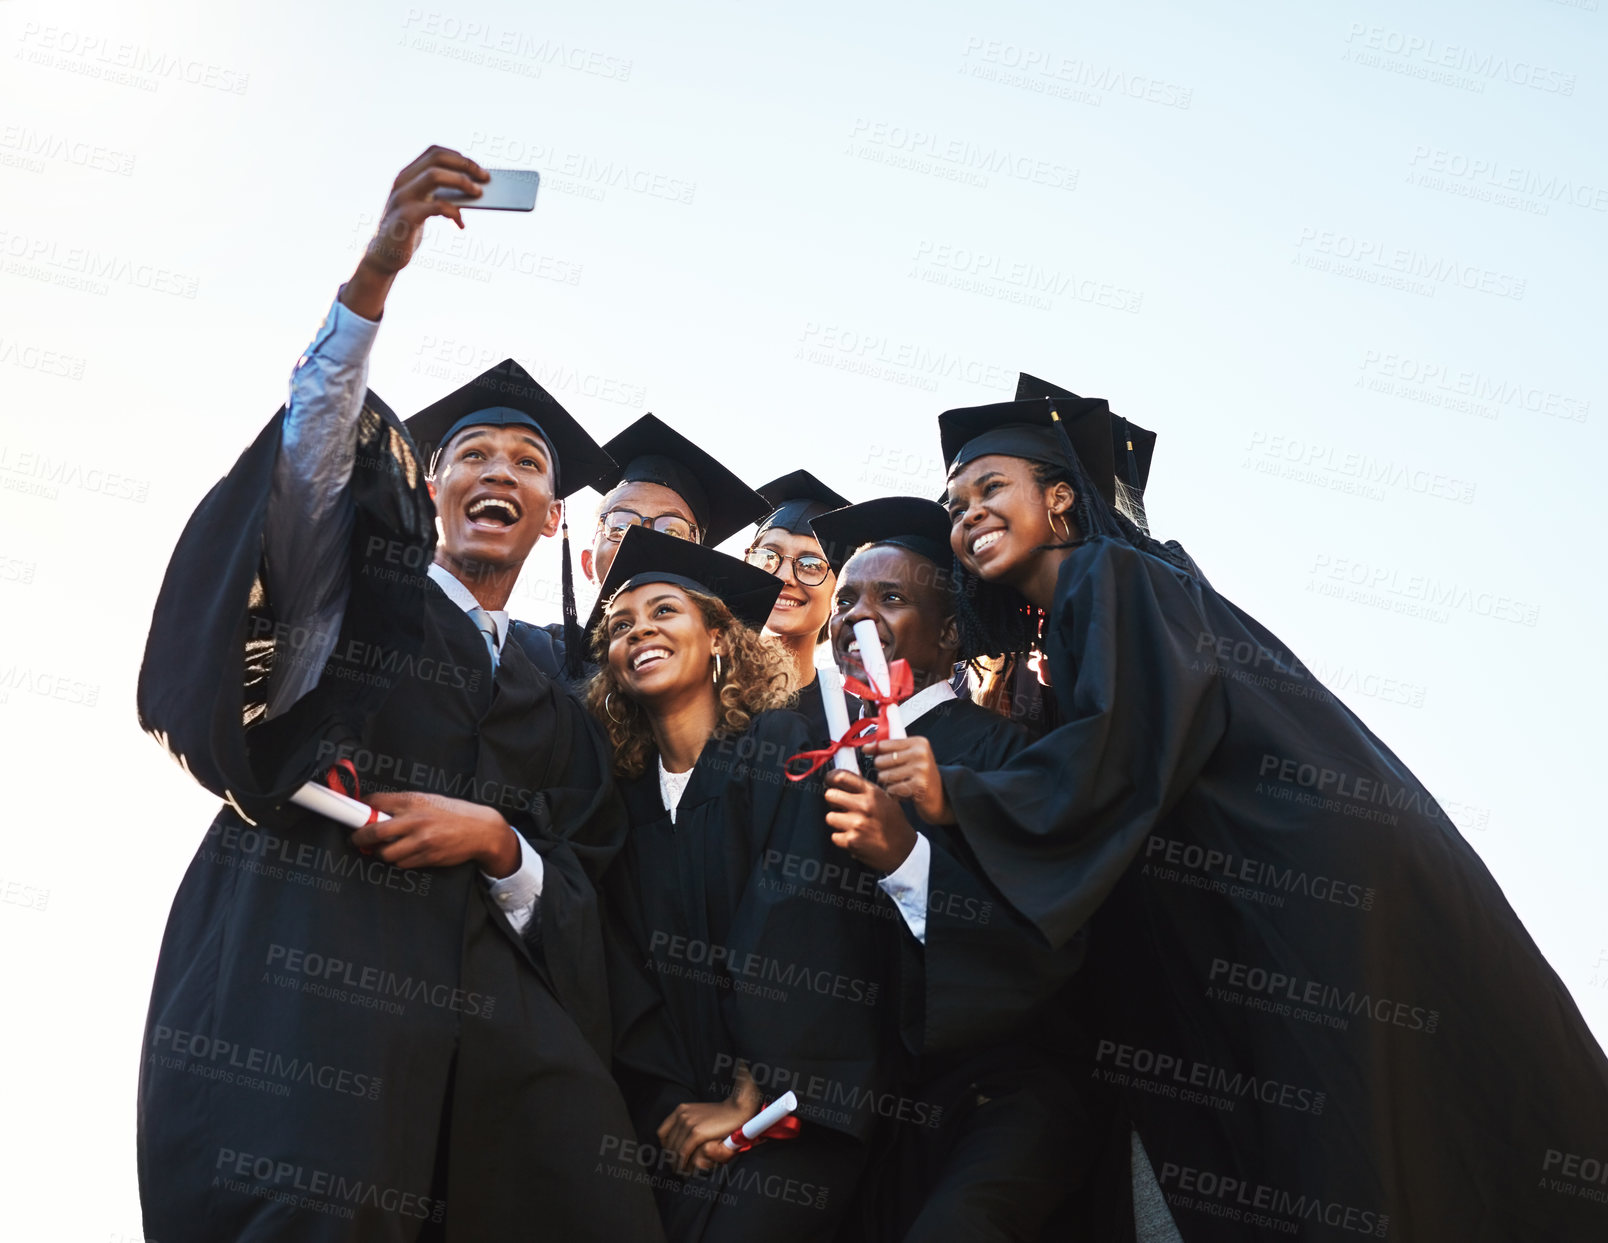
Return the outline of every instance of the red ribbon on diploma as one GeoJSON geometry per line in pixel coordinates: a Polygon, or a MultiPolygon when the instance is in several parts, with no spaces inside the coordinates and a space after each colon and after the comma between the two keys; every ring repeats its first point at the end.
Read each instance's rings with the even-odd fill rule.
{"type": "Polygon", "coordinates": [[[844,675],[844,687],[847,692],[867,703],[875,703],[877,712],[854,722],[841,738],[834,740],[827,748],[796,753],[785,761],[784,770],[788,779],[794,781],[806,779],[831,761],[837,752],[846,748],[857,748],[877,739],[888,737],[887,708],[909,697],[913,687],[913,677],[908,662],[901,657],[889,665],[890,693],[885,696],[855,678],[844,675]],[[801,771],[794,771],[794,764],[800,761],[809,761],[809,767],[801,771]]]}
{"type": "MultiPolygon", "coordinates": [[[[326,785],[336,792],[361,801],[360,782],[354,762],[349,758],[338,759],[326,773],[326,785]],[[349,775],[351,788],[347,790],[339,775],[343,772],[349,775]]],[[[367,824],[378,823],[381,813],[371,808],[367,824]]],[[[363,856],[372,856],[373,851],[370,847],[358,848],[363,856]]]]}
{"type": "MultiPolygon", "coordinates": [[[[361,801],[360,782],[355,765],[350,758],[338,759],[326,773],[326,784],[329,789],[353,799],[361,801]],[[338,775],[343,772],[350,776],[350,789],[346,788],[346,784],[338,775]]],[[[380,813],[371,808],[368,824],[376,823],[380,818],[380,813]]]]}
{"type": "Polygon", "coordinates": [[[739,1153],[745,1151],[759,1143],[774,1139],[783,1140],[796,1138],[801,1130],[801,1120],[795,1115],[790,1114],[774,1124],[755,1139],[750,1139],[744,1134],[741,1125],[728,1137],[731,1143],[739,1153]]]}

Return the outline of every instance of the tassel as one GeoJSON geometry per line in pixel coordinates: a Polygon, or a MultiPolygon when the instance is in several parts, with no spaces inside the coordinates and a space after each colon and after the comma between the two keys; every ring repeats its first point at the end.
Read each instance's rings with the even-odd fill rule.
{"type": "Polygon", "coordinates": [[[567,517],[567,502],[562,502],[561,535],[561,581],[563,624],[565,640],[565,675],[572,682],[578,680],[583,672],[585,636],[579,624],[575,598],[567,517]]]}
{"type": "Polygon", "coordinates": [[[1121,416],[1117,416],[1121,426],[1122,437],[1126,448],[1125,455],[1125,470],[1128,486],[1137,494],[1140,490],[1140,485],[1136,457],[1127,420],[1121,416]]]}

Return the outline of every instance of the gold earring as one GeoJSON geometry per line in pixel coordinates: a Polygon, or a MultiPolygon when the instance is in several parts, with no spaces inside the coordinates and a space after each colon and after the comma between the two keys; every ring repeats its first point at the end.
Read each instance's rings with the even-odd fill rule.
{"type": "Polygon", "coordinates": [[[1055,520],[1057,516],[1052,509],[1048,509],[1047,513],[1052,532],[1058,540],[1065,542],[1070,540],[1070,523],[1063,517],[1062,521],[1066,528],[1065,534],[1056,531],[1055,520]]]}
{"type": "Polygon", "coordinates": [[[625,718],[617,717],[613,712],[611,703],[612,699],[612,690],[606,694],[605,701],[605,711],[609,718],[617,724],[625,724],[625,718]]]}
{"type": "Polygon", "coordinates": [[[720,683],[722,676],[722,664],[720,651],[716,650],[714,654],[714,671],[713,680],[716,685],[720,683]]]}

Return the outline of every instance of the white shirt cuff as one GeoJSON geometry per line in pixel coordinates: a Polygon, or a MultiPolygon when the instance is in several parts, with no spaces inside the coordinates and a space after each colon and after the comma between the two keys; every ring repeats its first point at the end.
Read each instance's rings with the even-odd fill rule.
{"type": "Polygon", "coordinates": [[[347,364],[366,359],[373,347],[380,321],[366,319],[342,303],[339,290],[316,340],[307,353],[315,353],[338,363],[347,364]]]}
{"type": "Polygon", "coordinates": [[[516,932],[522,933],[531,918],[541,893],[544,876],[543,859],[516,829],[522,859],[517,870],[506,878],[494,878],[482,871],[482,875],[497,906],[505,915],[516,932]]]}
{"type": "Polygon", "coordinates": [[[916,844],[899,867],[876,883],[892,898],[909,929],[918,942],[924,944],[930,883],[931,845],[925,835],[918,832],[916,844]]]}

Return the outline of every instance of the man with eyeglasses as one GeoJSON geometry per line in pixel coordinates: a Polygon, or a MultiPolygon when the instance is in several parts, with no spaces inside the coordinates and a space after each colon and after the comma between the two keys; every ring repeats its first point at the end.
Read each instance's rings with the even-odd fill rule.
{"type": "Polygon", "coordinates": [[[600,507],[591,547],[581,552],[582,570],[592,582],[601,583],[606,577],[624,533],[631,525],[644,525],[673,537],[711,546],[717,545],[769,510],[768,502],[716,459],[652,414],[645,414],[603,446],[612,459],[623,464],[613,482],[598,485],[609,489],[600,507]]]}

